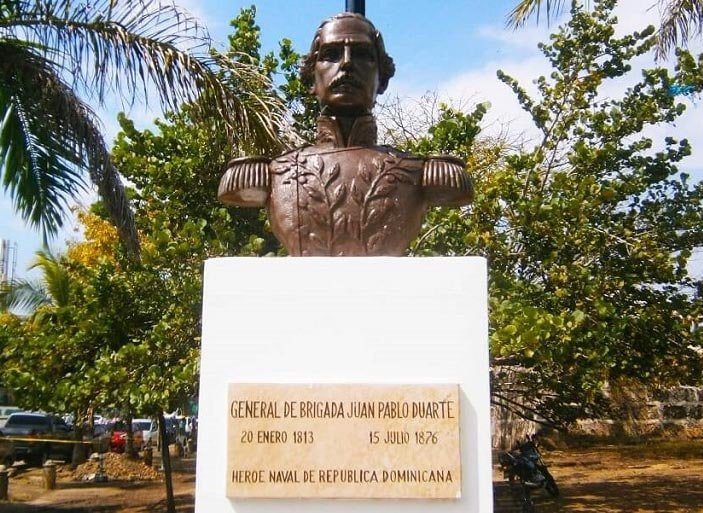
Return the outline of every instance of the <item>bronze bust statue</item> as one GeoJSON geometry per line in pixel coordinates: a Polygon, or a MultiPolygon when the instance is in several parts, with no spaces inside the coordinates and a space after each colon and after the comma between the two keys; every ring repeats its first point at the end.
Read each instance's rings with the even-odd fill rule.
{"type": "Polygon", "coordinates": [[[264,157],[245,157],[232,160],[220,182],[218,197],[225,204],[252,207],[266,207],[269,220],[275,235],[292,256],[400,256],[420,231],[425,212],[429,206],[459,206],[471,203],[473,189],[463,161],[449,156],[419,157],[377,144],[376,124],[371,112],[377,95],[384,92],[395,70],[393,60],[386,52],[381,35],[369,20],[360,14],[342,13],[323,22],[318,29],[301,69],[302,78],[319,100],[321,107],[316,144],[290,151],[272,159],[264,157]]]}

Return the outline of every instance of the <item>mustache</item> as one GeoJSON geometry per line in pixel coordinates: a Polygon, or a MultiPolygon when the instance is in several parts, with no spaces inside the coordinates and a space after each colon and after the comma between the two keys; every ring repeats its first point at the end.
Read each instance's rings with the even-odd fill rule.
{"type": "Polygon", "coordinates": [[[343,73],[334,78],[331,83],[329,87],[333,88],[344,85],[348,85],[354,87],[362,87],[363,85],[362,81],[355,76],[349,73],[343,73]]]}

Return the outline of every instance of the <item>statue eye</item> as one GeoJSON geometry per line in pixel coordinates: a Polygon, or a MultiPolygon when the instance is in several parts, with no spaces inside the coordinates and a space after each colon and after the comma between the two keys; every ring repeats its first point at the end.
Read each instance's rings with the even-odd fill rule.
{"type": "Polygon", "coordinates": [[[318,55],[318,60],[332,62],[336,62],[340,60],[342,56],[343,52],[342,46],[338,45],[326,45],[319,50],[318,55]]]}
{"type": "Polygon", "coordinates": [[[366,45],[357,45],[353,47],[352,52],[354,58],[359,60],[363,60],[372,62],[376,60],[375,52],[373,48],[366,45]]]}

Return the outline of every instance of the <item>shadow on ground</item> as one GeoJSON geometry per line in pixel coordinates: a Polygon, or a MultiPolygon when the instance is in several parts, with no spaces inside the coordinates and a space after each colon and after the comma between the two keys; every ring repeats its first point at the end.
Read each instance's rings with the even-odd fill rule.
{"type": "MultiPolygon", "coordinates": [[[[672,513],[676,512],[699,513],[703,512],[703,488],[699,475],[675,480],[652,477],[640,479],[635,482],[621,481],[578,483],[561,484],[561,497],[553,498],[542,492],[538,492],[533,495],[536,513],[545,513],[672,513]]],[[[494,484],[494,513],[519,513],[521,508],[517,498],[513,496],[507,483],[499,482],[494,484]]]]}
{"type": "MultiPolygon", "coordinates": [[[[194,499],[193,495],[184,495],[180,496],[176,496],[175,499],[176,508],[178,513],[194,513],[194,499]]],[[[141,509],[134,509],[134,513],[147,513],[166,512],[167,508],[165,499],[157,503],[147,506],[141,509]]]]}
{"type": "Polygon", "coordinates": [[[53,506],[38,506],[19,503],[0,503],[0,513],[113,513],[119,511],[121,507],[113,505],[102,507],[91,506],[87,508],[68,506],[64,508],[53,506]]]}

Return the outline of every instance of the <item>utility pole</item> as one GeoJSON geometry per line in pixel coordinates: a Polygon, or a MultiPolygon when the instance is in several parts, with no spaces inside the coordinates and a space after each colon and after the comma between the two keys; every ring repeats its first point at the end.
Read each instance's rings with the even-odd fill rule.
{"type": "Polygon", "coordinates": [[[365,0],[346,0],[346,11],[360,14],[365,16],[365,0]]]}
{"type": "Polygon", "coordinates": [[[0,284],[13,281],[16,266],[17,256],[17,243],[12,244],[10,240],[4,239],[0,239],[0,284]]]}

